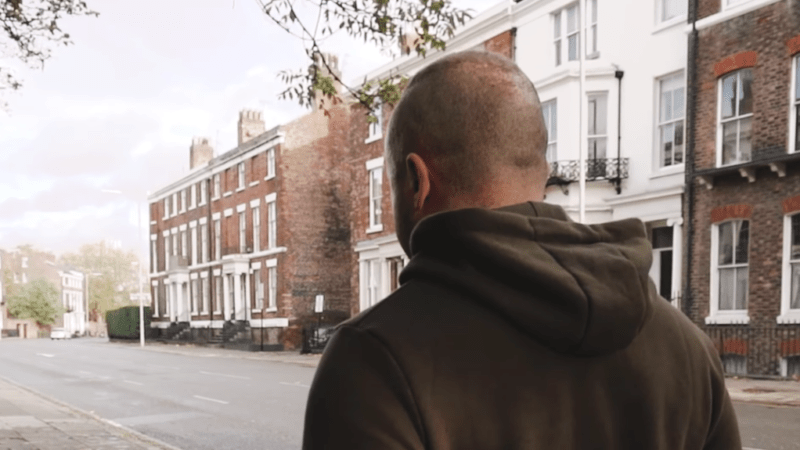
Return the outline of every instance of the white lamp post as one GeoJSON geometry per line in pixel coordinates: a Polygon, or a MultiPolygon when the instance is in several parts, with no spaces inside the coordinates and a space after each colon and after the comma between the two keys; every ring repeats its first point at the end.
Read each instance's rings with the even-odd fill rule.
{"type": "MultiPolygon", "coordinates": [[[[137,240],[137,255],[140,258],[138,274],[139,296],[139,322],[140,342],[140,346],[144,347],[145,343],[144,324],[144,313],[142,281],[142,273],[141,273],[143,264],[141,262],[141,238],[142,234],[141,219],[141,203],[137,201],[137,227],[138,231],[137,240]]],[[[116,190],[107,190],[105,189],[101,192],[116,194],[122,194],[122,191],[116,190]]]]}

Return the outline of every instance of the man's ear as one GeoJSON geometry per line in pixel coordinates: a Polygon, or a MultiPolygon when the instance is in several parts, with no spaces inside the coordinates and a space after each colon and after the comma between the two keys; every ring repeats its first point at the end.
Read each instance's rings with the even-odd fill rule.
{"type": "Polygon", "coordinates": [[[431,181],[429,169],[425,162],[418,154],[410,153],[406,158],[406,166],[412,181],[414,189],[414,208],[421,210],[426,202],[430,199],[431,189],[431,181]]]}

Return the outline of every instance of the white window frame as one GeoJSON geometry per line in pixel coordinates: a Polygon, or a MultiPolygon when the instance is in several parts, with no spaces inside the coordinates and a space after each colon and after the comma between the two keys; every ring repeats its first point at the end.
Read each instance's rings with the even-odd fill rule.
{"type": "Polygon", "coordinates": [[[202,263],[205,263],[209,261],[208,254],[208,231],[209,231],[207,222],[206,224],[201,224],[201,249],[202,263]]]}
{"type": "Polygon", "coordinates": [[[689,0],[658,0],[654,3],[656,4],[656,24],[662,26],[667,26],[676,23],[682,22],[686,19],[688,12],[688,6],[689,0]],[[665,10],[668,4],[675,4],[674,15],[665,18],[665,10]]]}
{"type": "Polygon", "coordinates": [[[580,60],[581,42],[581,26],[582,24],[579,3],[575,2],[562,8],[552,13],[552,18],[554,46],[553,49],[555,66],[558,67],[566,63],[580,60]],[[572,36],[575,36],[577,46],[575,59],[569,59],[569,41],[572,36]],[[571,31],[568,30],[568,15],[570,10],[575,10],[575,15],[577,23],[575,29],[571,31]]]}
{"type": "Polygon", "coordinates": [[[218,218],[214,220],[214,225],[215,253],[214,255],[217,261],[222,259],[221,250],[221,220],[222,219],[218,218]]]}
{"type": "Polygon", "coordinates": [[[721,0],[721,10],[724,11],[733,8],[737,7],[745,3],[752,1],[753,0],[721,0]]]}
{"type": "MultiPolygon", "coordinates": [[[[718,87],[717,106],[717,119],[716,126],[717,130],[716,149],[716,157],[717,167],[730,166],[752,161],[752,138],[753,140],[752,126],[753,112],[742,115],[736,115],[737,110],[732,117],[723,120],[722,115],[722,105],[723,81],[730,76],[737,75],[737,92],[741,85],[740,75],[743,71],[747,70],[751,72],[751,79],[753,76],[752,68],[743,68],[725,74],[719,77],[717,83],[718,87]],[[723,165],[723,124],[736,121],[740,122],[746,119],[751,119],[751,153],[750,160],[745,161],[739,158],[735,161],[728,164],[723,165]]],[[[741,132],[737,131],[737,154],[739,149],[738,143],[740,138],[741,132]]],[[[738,110],[738,100],[733,106],[738,110]]]]}
{"type": "Polygon", "coordinates": [[[178,201],[178,193],[176,192],[172,194],[172,211],[171,216],[176,216],[178,213],[178,207],[177,209],[178,201]]]}
{"type": "MultiPolygon", "coordinates": [[[[590,134],[589,129],[590,125],[589,120],[589,114],[587,109],[587,160],[605,160],[608,164],[609,139],[608,132],[610,123],[609,122],[609,96],[607,91],[600,91],[587,93],[587,108],[589,108],[593,100],[604,99],[605,105],[604,110],[598,107],[597,111],[595,113],[595,119],[600,115],[597,113],[601,113],[605,115],[605,129],[603,133],[598,133],[596,129],[594,134],[590,134]],[[605,140],[605,154],[600,158],[595,158],[594,155],[590,154],[593,140],[599,141],[601,140],[605,140]]],[[[607,176],[608,166],[602,176],[603,177],[607,176]]],[[[587,165],[586,169],[589,174],[589,168],[587,165]]]]}
{"type": "Polygon", "coordinates": [[[246,212],[243,211],[238,213],[239,242],[239,248],[240,254],[246,253],[246,212]]]}
{"type": "Polygon", "coordinates": [[[205,180],[201,180],[198,187],[200,191],[199,196],[199,201],[198,206],[200,206],[205,205],[205,204],[207,200],[207,185],[205,180]]]}
{"type": "Polygon", "coordinates": [[[237,164],[238,180],[238,186],[237,191],[242,190],[245,188],[246,181],[245,172],[245,162],[241,162],[237,164]]]}
{"type": "Polygon", "coordinates": [[[213,175],[213,185],[212,200],[216,200],[220,198],[221,196],[221,180],[220,173],[217,173],[213,175]]]}
{"type": "Polygon", "coordinates": [[[178,256],[178,235],[177,231],[173,231],[171,234],[172,238],[172,255],[174,256],[178,256]]]}
{"type": "Polygon", "coordinates": [[[253,270],[253,275],[255,279],[255,311],[262,311],[264,308],[264,293],[263,272],[261,268],[253,270]]]}
{"type": "Polygon", "coordinates": [[[800,52],[792,58],[791,77],[790,101],[789,128],[789,145],[787,146],[789,153],[800,152],[800,142],[798,142],[798,133],[800,133],[800,127],[798,124],[798,109],[800,109],[800,52]]]}
{"type": "Polygon", "coordinates": [[[170,211],[170,196],[166,196],[163,200],[164,204],[164,214],[163,219],[167,219],[169,217],[170,211]]]}
{"type": "Polygon", "coordinates": [[[187,196],[186,189],[181,189],[180,192],[181,204],[180,213],[184,213],[187,209],[187,196]]]}
{"type": "Polygon", "coordinates": [[[383,104],[380,98],[375,98],[375,105],[372,112],[378,120],[374,122],[368,122],[368,137],[364,143],[370,143],[382,138],[383,124],[383,104]]]}
{"type": "Polygon", "coordinates": [[[190,229],[191,236],[190,234],[191,246],[191,265],[195,265],[198,264],[197,249],[197,230],[196,226],[191,226],[190,229]]]}
{"type": "MultiPolygon", "coordinates": [[[[748,219],[732,219],[713,224],[711,228],[711,244],[710,255],[711,257],[709,314],[705,319],[705,324],[748,324],[750,319],[748,309],[738,310],[720,310],[719,307],[719,244],[719,227],[723,224],[738,220],[750,220],[748,219]]],[[[748,249],[748,292],[750,287],[749,278],[750,244],[752,240],[752,228],[749,228],[748,249]]],[[[749,308],[749,292],[745,303],[749,308]]],[[[735,255],[735,241],[733,251],[735,255]]],[[[739,238],[735,234],[734,238],[739,238]]]]}
{"type": "Polygon", "coordinates": [[[383,268],[383,258],[374,258],[362,261],[362,280],[364,280],[361,291],[363,300],[362,305],[362,311],[377,304],[381,298],[382,288],[381,283],[383,268]]]}
{"type": "Polygon", "coordinates": [[[277,311],[277,266],[274,264],[278,261],[274,259],[267,261],[268,281],[268,304],[267,311],[277,311]],[[270,261],[274,261],[274,263],[270,264],[270,261]]]}
{"type": "Polygon", "coordinates": [[[800,323],[800,308],[791,308],[792,281],[791,277],[792,273],[792,266],[796,265],[800,266],[800,258],[791,260],[792,233],[792,217],[800,217],[800,211],[796,211],[784,216],[783,244],[782,267],[781,304],[780,314],[777,318],[777,323],[781,324],[800,323]]]}
{"type": "Polygon", "coordinates": [[[215,297],[214,314],[222,314],[222,305],[224,302],[224,285],[223,278],[221,274],[215,274],[214,278],[215,290],[215,297]]]}
{"type": "Polygon", "coordinates": [[[547,132],[547,147],[546,154],[547,162],[550,163],[556,162],[558,158],[557,143],[558,125],[557,127],[558,117],[557,98],[541,103],[541,108],[543,113],[547,132]],[[556,132],[552,132],[554,128],[556,132]]]}
{"type": "Polygon", "coordinates": [[[383,171],[384,161],[383,157],[379,157],[366,162],[366,166],[368,178],[368,198],[369,202],[368,207],[368,226],[367,233],[379,232],[383,230],[383,216],[380,208],[383,196],[383,171]],[[381,183],[380,196],[376,198],[374,185],[374,173],[377,172],[381,183]],[[375,209],[376,201],[379,209],[375,209]]]}
{"type": "Polygon", "coordinates": [[[266,151],[267,167],[267,173],[265,179],[266,180],[274,178],[276,170],[275,163],[276,150],[274,146],[266,151]]]}
{"type": "Polygon", "coordinates": [[[586,0],[587,9],[586,20],[587,25],[586,34],[586,59],[595,59],[599,57],[599,49],[597,44],[598,38],[598,0],[586,0]]]}
{"type": "Polygon", "coordinates": [[[180,230],[181,250],[180,254],[183,258],[187,258],[188,256],[188,249],[187,234],[186,230],[182,230],[181,232],[180,230]]]}
{"type": "Polygon", "coordinates": [[[252,211],[253,235],[253,253],[260,251],[260,209],[257,205],[253,207],[251,207],[252,211]]]}
{"type": "Polygon", "coordinates": [[[197,278],[191,279],[190,287],[192,291],[191,294],[191,311],[192,315],[197,315],[199,311],[199,302],[200,304],[198,293],[199,295],[199,288],[200,280],[197,278]]]}
{"type": "Polygon", "coordinates": [[[190,197],[189,210],[191,210],[197,207],[197,187],[194,183],[188,187],[188,188],[190,192],[190,197]]]}
{"type": "Polygon", "coordinates": [[[684,166],[686,154],[686,90],[685,75],[682,71],[661,77],[656,80],[656,101],[654,143],[655,147],[656,168],[660,170],[670,170],[675,168],[684,166]],[[670,82],[679,79],[682,84],[678,87],[669,91],[672,95],[673,117],[668,120],[663,119],[661,114],[664,93],[663,86],[666,82],[670,82]],[[673,142],[671,164],[664,166],[663,143],[662,138],[664,130],[672,125],[672,132],[673,142]],[[683,124],[683,141],[682,160],[678,163],[675,162],[674,128],[677,123],[683,124]],[[675,98],[676,91],[680,89],[683,91],[682,104],[683,107],[680,113],[680,117],[676,117],[674,112],[675,98]]]}
{"type": "Polygon", "coordinates": [[[151,273],[156,273],[158,270],[158,264],[157,241],[157,236],[151,236],[151,273]]]}
{"type": "Polygon", "coordinates": [[[166,270],[169,270],[168,263],[170,254],[170,239],[169,235],[165,234],[164,234],[163,238],[164,242],[165,267],[166,270]]]}
{"type": "Polygon", "coordinates": [[[268,235],[267,246],[268,249],[274,249],[277,245],[277,211],[276,196],[274,193],[266,196],[265,201],[267,208],[268,235]]]}
{"type": "Polygon", "coordinates": [[[28,268],[28,257],[22,257],[21,260],[21,264],[22,268],[28,268]]]}
{"type": "Polygon", "coordinates": [[[210,282],[206,272],[205,277],[201,276],[202,292],[202,296],[201,311],[203,314],[207,314],[210,308],[210,282]]]}

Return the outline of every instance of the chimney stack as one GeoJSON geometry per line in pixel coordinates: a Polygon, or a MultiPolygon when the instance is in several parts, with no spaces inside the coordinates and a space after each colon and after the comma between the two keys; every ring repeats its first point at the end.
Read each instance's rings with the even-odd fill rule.
{"type": "MultiPolygon", "coordinates": [[[[318,70],[318,74],[321,76],[330,76],[333,80],[335,90],[337,94],[341,91],[341,84],[335,77],[341,79],[342,75],[338,65],[338,58],[335,54],[322,53],[324,54],[316,53],[314,56],[314,62],[309,68],[309,73],[313,74],[313,70],[318,70]],[[331,70],[329,71],[324,63],[325,61],[331,70]]],[[[311,93],[313,103],[312,107],[314,111],[320,110],[323,100],[327,99],[325,97],[320,90],[316,90],[311,93]]],[[[327,103],[331,104],[331,100],[327,100],[327,103]]]]}
{"type": "Polygon", "coordinates": [[[209,143],[209,138],[204,138],[196,137],[192,139],[192,144],[190,148],[190,170],[196,167],[207,164],[213,157],[213,149],[209,143]]]}
{"type": "Polygon", "coordinates": [[[248,109],[244,109],[239,113],[238,132],[238,146],[258,136],[266,131],[265,124],[263,119],[262,112],[248,109]]]}

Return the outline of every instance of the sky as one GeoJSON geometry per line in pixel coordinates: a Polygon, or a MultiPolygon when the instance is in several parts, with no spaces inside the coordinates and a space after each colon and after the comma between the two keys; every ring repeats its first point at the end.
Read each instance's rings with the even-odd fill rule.
{"type": "MultiPolygon", "coordinates": [[[[25,68],[14,61],[0,58],[0,65],[13,67],[24,83],[22,89],[0,99],[9,102],[8,111],[0,111],[0,247],[7,250],[26,243],[59,254],[78,251],[81,245],[106,240],[119,242],[123,249],[138,250],[144,259],[148,240],[147,195],[188,173],[190,143],[194,136],[210,138],[217,155],[235,147],[238,112],[245,108],[262,110],[267,130],[309,112],[293,101],[277,99],[285,86],[277,76],[280,70],[297,70],[308,66],[302,41],[279,28],[260,11],[256,0],[87,0],[88,6],[101,14],[97,17],[68,17],[60,25],[71,36],[74,45],[57,47],[42,70],[25,68]]],[[[321,49],[338,55],[344,81],[353,80],[392,60],[376,46],[356,41],[341,33],[326,41],[321,49]]],[[[473,17],[499,0],[454,0],[455,7],[474,9],[473,17]]]]}

